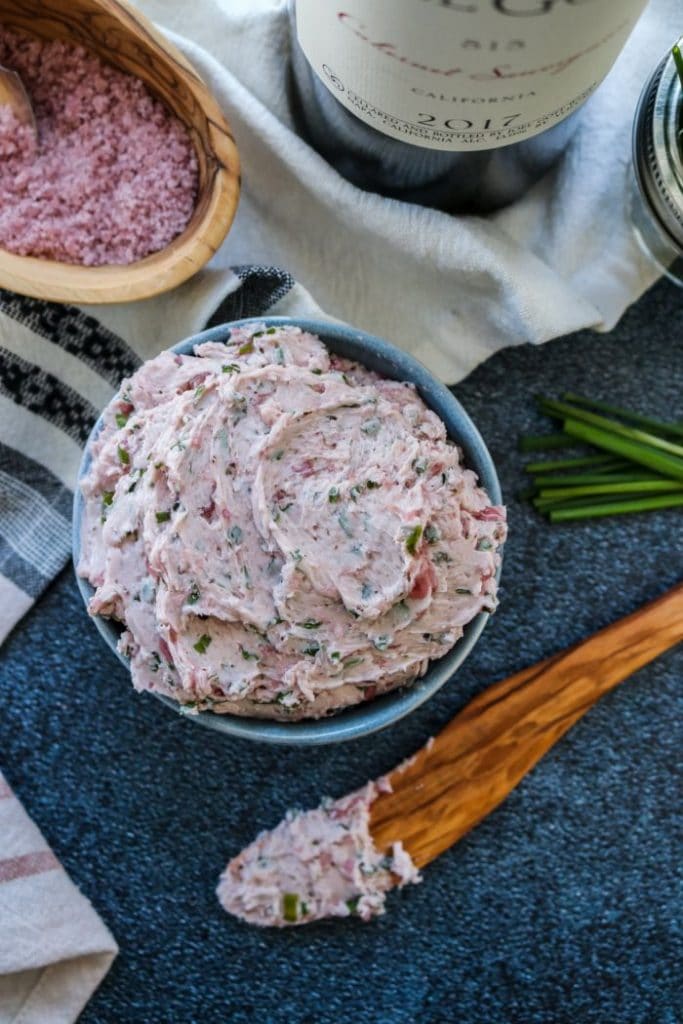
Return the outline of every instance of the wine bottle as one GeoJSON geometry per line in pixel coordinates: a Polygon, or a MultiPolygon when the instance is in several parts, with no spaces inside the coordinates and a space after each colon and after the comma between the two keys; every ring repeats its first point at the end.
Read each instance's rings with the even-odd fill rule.
{"type": "Polygon", "coordinates": [[[517,198],[554,163],[565,148],[577,123],[575,114],[603,79],[616,59],[647,0],[298,0],[291,6],[296,117],[300,131],[340,173],[361,188],[447,210],[490,211],[517,198]]]}

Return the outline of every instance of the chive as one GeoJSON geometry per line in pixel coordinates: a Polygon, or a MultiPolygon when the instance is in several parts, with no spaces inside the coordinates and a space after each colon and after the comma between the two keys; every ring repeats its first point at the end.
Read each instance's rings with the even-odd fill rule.
{"type": "Polygon", "coordinates": [[[491,541],[487,538],[483,538],[477,543],[476,548],[477,551],[487,551],[492,549],[493,545],[491,541]]]}
{"type": "Polygon", "coordinates": [[[232,363],[226,364],[222,366],[222,373],[231,373],[240,372],[240,368],[237,364],[232,363]]]}
{"type": "Polygon", "coordinates": [[[637,442],[661,449],[683,460],[683,446],[662,438],[655,434],[630,427],[594,413],[582,409],[567,403],[546,399],[541,399],[539,404],[543,411],[556,418],[567,419],[586,423],[604,431],[608,431],[637,442]]]}
{"type": "Polygon", "coordinates": [[[612,468],[620,468],[628,465],[627,461],[608,454],[601,454],[582,457],[556,460],[546,460],[527,464],[524,468],[527,473],[542,473],[557,470],[572,469],[584,467],[596,467],[600,466],[606,471],[612,468]]]}
{"type": "Polygon", "coordinates": [[[640,442],[632,441],[611,432],[599,429],[586,423],[567,420],[564,427],[570,435],[590,443],[602,449],[614,452],[657,472],[664,476],[683,481],[683,459],[656,449],[640,442]]]}
{"type": "Polygon", "coordinates": [[[321,621],[309,618],[301,622],[297,623],[298,626],[307,630],[320,628],[321,624],[321,621]]]}
{"type": "Polygon", "coordinates": [[[655,433],[672,434],[683,437],[683,423],[668,423],[635,413],[629,410],[600,401],[589,399],[569,392],[563,394],[563,399],[567,402],[604,412],[616,417],[621,418],[648,428],[655,433]]]}
{"type": "Polygon", "coordinates": [[[389,646],[391,641],[391,637],[387,635],[382,635],[375,637],[372,641],[373,645],[377,650],[382,651],[386,650],[389,646]]]}
{"type": "Polygon", "coordinates": [[[259,656],[256,654],[246,649],[240,645],[240,649],[243,660],[258,660],[259,656]]]}
{"type": "Polygon", "coordinates": [[[423,528],[422,525],[418,524],[411,530],[406,538],[405,545],[406,549],[410,555],[415,555],[417,547],[423,532],[423,528]]]}
{"type": "Polygon", "coordinates": [[[605,505],[609,503],[616,503],[628,500],[635,500],[640,497],[644,500],[649,499],[650,495],[631,494],[627,495],[586,496],[571,498],[537,498],[532,500],[536,510],[543,514],[547,514],[552,510],[562,508],[584,508],[593,507],[597,504],[605,505]]]}
{"type": "Polygon", "coordinates": [[[298,920],[299,912],[299,898],[298,894],[292,893],[284,893],[282,898],[283,914],[284,920],[290,923],[294,923],[298,920]]]}
{"type": "Polygon", "coordinates": [[[265,333],[268,335],[272,335],[276,333],[277,333],[278,328],[274,327],[270,327],[268,328],[267,328],[265,333]]]}
{"type": "Polygon", "coordinates": [[[196,387],[193,398],[194,403],[200,402],[199,401],[205,392],[206,388],[204,384],[200,384],[200,385],[196,387]]]}
{"type": "Polygon", "coordinates": [[[317,641],[313,641],[303,648],[302,653],[308,655],[313,656],[317,655],[321,648],[321,645],[317,641]]]}
{"type": "Polygon", "coordinates": [[[117,450],[119,459],[122,464],[127,465],[130,463],[130,457],[128,452],[124,447],[119,446],[117,450]]]}
{"type": "MultiPolygon", "coordinates": [[[[254,343],[252,338],[241,346],[238,350],[238,355],[243,355],[252,353],[254,350],[254,343]]],[[[252,337],[258,337],[263,332],[259,332],[252,337]]]]}
{"type": "Polygon", "coordinates": [[[516,499],[520,501],[525,501],[533,497],[537,494],[537,486],[536,481],[534,484],[516,493],[516,499]]]}
{"type": "Polygon", "coordinates": [[[279,449],[273,453],[270,457],[272,461],[280,461],[284,454],[284,449],[279,449]]]}
{"type": "Polygon", "coordinates": [[[353,538],[353,531],[350,522],[343,511],[338,514],[337,518],[339,525],[346,535],[353,538]]]}
{"type": "Polygon", "coordinates": [[[243,531],[238,525],[234,525],[228,532],[228,538],[232,545],[240,545],[243,535],[243,531]]]}
{"type": "Polygon", "coordinates": [[[660,492],[683,491],[683,482],[677,485],[666,479],[642,481],[637,483],[624,483],[604,484],[548,489],[542,489],[537,496],[542,499],[550,497],[558,499],[598,495],[621,494],[643,494],[660,492]]]}
{"type": "Polygon", "coordinates": [[[322,370],[318,368],[315,368],[311,370],[312,373],[316,375],[322,375],[322,370]]]}
{"type": "Polygon", "coordinates": [[[537,488],[560,488],[571,485],[594,485],[618,483],[634,483],[661,480],[666,479],[656,474],[642,471],[630,473],[581,474],[569,474],[555,477],[542,474],[534,478],[534,483],[537,488]]]}
{"type": "Polygon", "coordinates": [[[114,495],[114,491],[105,491],[102,495],[102,502],[104,506],[111,506],[113,501],[114,495]]]}
{"type": "Polygon", "coordinates": [[[435,564],[450,563],[452,560],[448,553],[444,551],[437,551],[432,560],[435,564]]]}
{"type": "Polygon", "coordinates": [[[366,486],[368,490],[376,489],[382,486],[377,482],[373,480],[369,479],[366,482],[366,486]]]}
{"type": "Polygon", "coordinates": [[[116,424],[119,428],[123,428],[126,424],[129,418],[129,414],[123,413],[117,413],[115,417],[116,424]]]}
{"type": "Polygon", "coordinates": [[[518,450],[521,452],[529,452],[540,451],[564,447],[571,443],[571,439],[563,432],[557,432],[552,434],[521,437],[518,442],[518,450]]]}
{"type": "Polygon", "coordinates": [[[428,524],[424,531],[424,537],[428,544],[433,544],[437,542],[440,538],[440,534],[437,528],[432,524],[428,524]]]}
{"type": "MultiPolygon", "coordinates": [[[[596,505],[596,500],[595,496],[573,498],[543,498],[537,497],[533,499],[533,506],[540,512],[547,512],[550,508],[569,507],[586,507],[596,505]]],[[[604,502],[611,499],[605,498],[604,502]]]]}
{"type": "Polygon", "coordinates": [[[155,514],[157,524],[158,523],[162,523],[170,520],[170,512],[166,511],[157,511],[155,514]]]}
{"type": "Polygon", "coordinates": [[[683,56],[677,43],[672,48],[672,54],[678,75],[681,84],[681,88],[683,88],[683,56]]]}
{"type": "Polygon", "coordinates": [[[374,417],[361,424],[360,431],[369,436],[377,436],[381,427],[380,419],[374,417]]]}
{"type": "Polygon", "coordinates": [[[340,499],[340,493],[338,487],[332,487],[328,493],[328,501],[331,503],[337,503],[340,499]]]}
{"type": "Polygon", "coordinates": [[[351,915],[357,914],[360,897],[356,896],[346,901],[346,905],[348,910],[351,915]]]}
{"type": "Polygon", "coordinates": [[[363,657],[355,657],[351,656],[353,657],[348,657],[342,660],[343,668],[350,668],[355,666],[363,662],[363,657]]]}
{"type": "Polygon", "coordinates": [[[200,597],[200,592],[196,584],[194,584],[186,600],[186,603],[191,605],[196,604],[200,597]]]}
{"type": "Polygon", "coordinates": [[[204,654],[212,642],[212,638],[207,634],[203,634],[199,639],[193,646],[196,651],[200,654],[204,654]]]}
{"type": "Polygon", "coordinates": [[[676,507],[683,505],[683,494],[679,493],[668,494],[599,504],[592,504],[582,508],[554,508],[547,511],[551,522],[571,521],[570,520],[636,512],[641,512],[676,507]]]}

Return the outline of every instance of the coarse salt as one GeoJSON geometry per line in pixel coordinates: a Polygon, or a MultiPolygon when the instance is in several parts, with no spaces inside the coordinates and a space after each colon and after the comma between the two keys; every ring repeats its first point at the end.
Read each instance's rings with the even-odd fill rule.
{"type": "Polygon", "coordinates": [[[34,108],[38,132],[37,145],[31,128],[20,123],[9,106],[0,106],[0,246],[16,254],[91,266],[132,263],[162,249],[184,230],[192,214],[197,192],[197,158],[187,129],[147,88],[140,80],[109,65],[84,48],[58,40],[44,41],[0,27],[0,63],[19,73],[34,108]]]}

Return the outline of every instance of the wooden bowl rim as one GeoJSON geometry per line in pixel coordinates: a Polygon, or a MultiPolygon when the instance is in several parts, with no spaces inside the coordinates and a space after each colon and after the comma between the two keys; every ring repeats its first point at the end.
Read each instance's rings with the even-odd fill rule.
{"type": "Polygon", "coordinates": [[[0,286],[30,297],[51,301],[102,304],[122,303],[152,297],[179,285],[198,272],[217,250],[226,236],[235,216],[240,190],[239,154],[227,121],[216,100],[197,72],[175,45],[165,38],[146,17],[125,0],[97,0],[98,5],[120,21],[127,30],[138,34],[142,41],[164,61],[171,61],[196,100],[207,123],[211,152],[206,154],[208,203],[200,219],[195,223],[190,222],[183,232],[162,249],[130,264],[90,267],[12,253],[0,247],[0,286]]]}

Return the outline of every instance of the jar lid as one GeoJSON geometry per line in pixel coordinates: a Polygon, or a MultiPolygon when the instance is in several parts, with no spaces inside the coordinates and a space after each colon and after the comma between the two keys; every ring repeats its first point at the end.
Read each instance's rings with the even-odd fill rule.
{"type": "MultiPolygon", "coordinates": [[[[640,189],[661,224],[677,246],[683,248],[683,90],[673,58],[670,54],[659,65],[643,89],[636,112],[633,134],[633,156],[636,175],[640,189]]],[[[683,47],[683,39],[678,43],[683,47]]]]}

